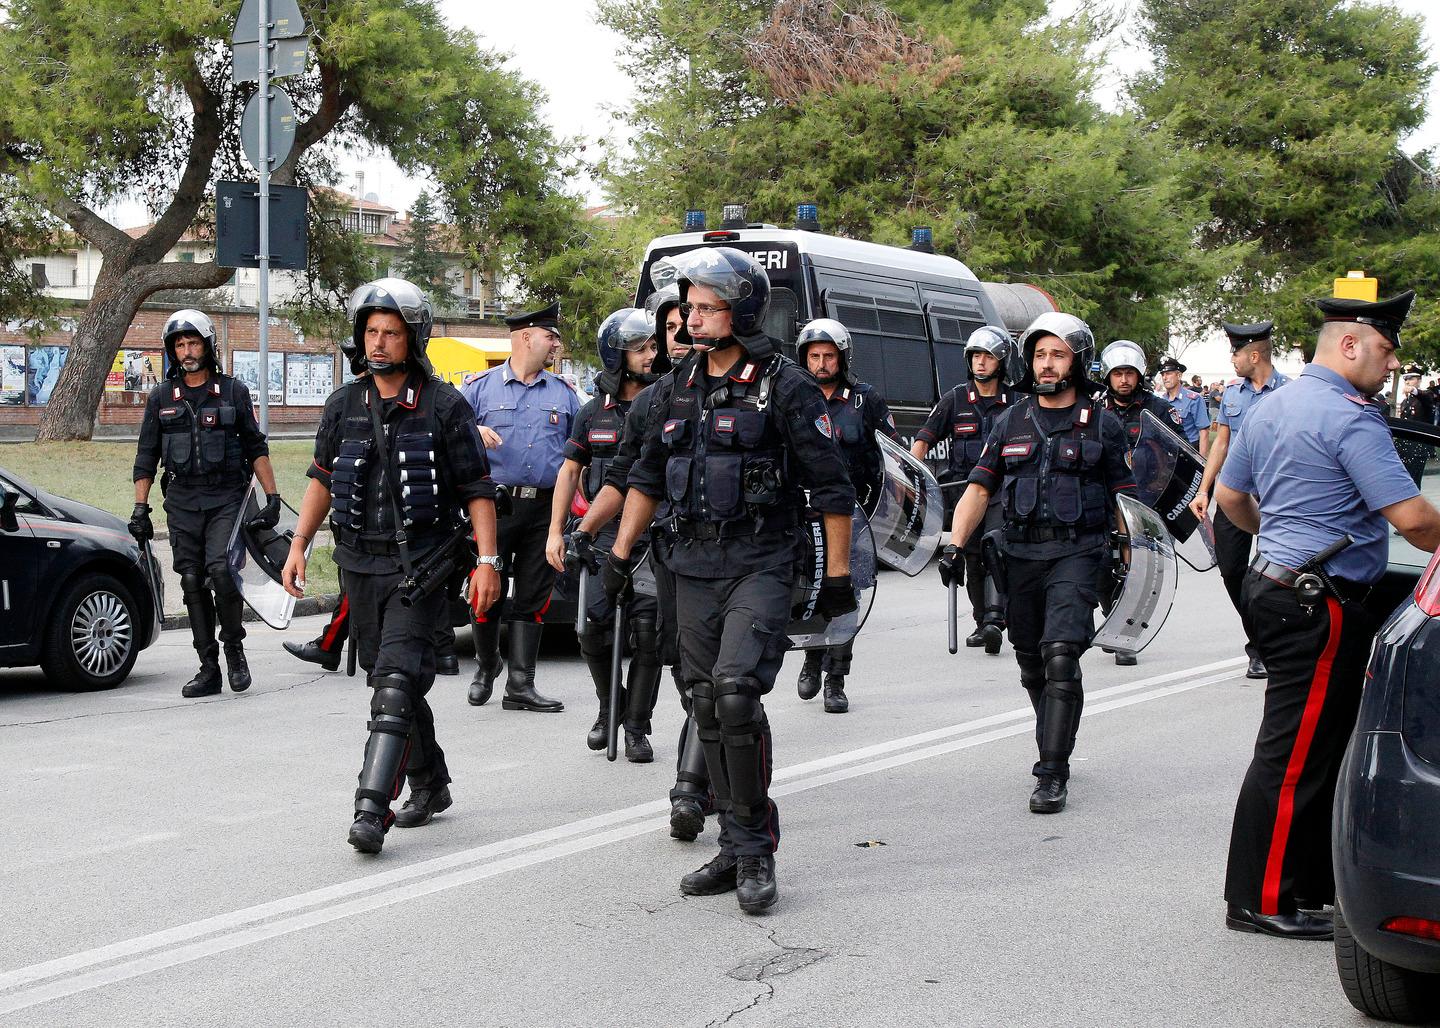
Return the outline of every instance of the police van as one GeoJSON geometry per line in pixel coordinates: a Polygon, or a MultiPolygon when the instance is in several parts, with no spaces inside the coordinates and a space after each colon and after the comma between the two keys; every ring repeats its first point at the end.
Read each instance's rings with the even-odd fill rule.
{"type": "MultiPolygon", "coordinates": [[[[720,230],[705,231],[703,211],[687,211],[686,232],[655,238],[647,247],[635,302],[642,307],[652,288],[649,273],[655,260],[702,246],[729,246],[752,254],[769,275],[772,291],[764,331],[782,342],[785,354],[795,357],[794,340],[803,324],[820,316],[836,319],[851,331],[853,343],[851,367],[858,379],[871,383],[887,401],[908,447],[942,394],[968,377],[963,346],[973,330],[985,324],[1000,326],[1017,336],[1038,314],[1058,308],[1050,295],[1031,285],[982,282],[961,261],[932,252],[930,229],[914,229],[912,246],[905,248],[839,237],[820,232],[814,205],[802,204],[793,229],[746,222],[742,206],[727,206],[720,230]]],[[[930,451],[929,461],[937,467],[945,464],[947,439],[930,451]]]]}

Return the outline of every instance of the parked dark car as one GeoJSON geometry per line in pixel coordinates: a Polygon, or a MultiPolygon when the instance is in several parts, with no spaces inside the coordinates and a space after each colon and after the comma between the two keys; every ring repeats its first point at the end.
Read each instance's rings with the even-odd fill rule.
{"type": "MultiPolygon", "coordinates": [[[[1397,536],[1392,538],[1390,569],[1381,587],[1399,603],[1379,633],[1371,658],[1356,728],[1340,771],[1334,813],[1333,851],[1336,879],[1335,939],[1337,967],[1346,996],[1356,1008],[1373,1017],[1406,1022],[1440,1020],[1440,557],[1420,552],[1397,536]]],[[[1427,499],[1440,506],[1440,432],[1415,422],[1392,421],[1397,447],[1427,499]]]]}
{"type": "Polygon", "coordinates": [[[141,650],[156,642],[163,622],[163,580],[149,547],[139,547],[120,518],[91,506],[49,493],[0,468],[0,667],[40,666],[54,685],[81,690],[111,688],[127,678],[141,650]]]}

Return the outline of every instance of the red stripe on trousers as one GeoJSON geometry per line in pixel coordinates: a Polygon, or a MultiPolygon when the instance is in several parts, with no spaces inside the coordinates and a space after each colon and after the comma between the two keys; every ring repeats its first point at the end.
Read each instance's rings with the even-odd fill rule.
{"type": "Polygon", "coordinates": [[[349,614],[349,607],[348,594],[342,594],[340,603],[322,638],[320,648],[328,653],[334,645],[340,632],[344,630],[349,614]]]}
{"type": "Polygon", "coordinates": [[[1279,795],[1276,818],[1268,855],[1262,889],[1260,913],[1264,915],[1278,914],[1280,880],[1293,816],[1294,793],[1304,769],[1309,750],[1328,689],[1334,660],[1339,645],[1343,624],[1343,612],[1340,603],[1331,596],[1326,600],[1330,621],[1329,636],[1315,668],[1306,703],[1279,795]]]}

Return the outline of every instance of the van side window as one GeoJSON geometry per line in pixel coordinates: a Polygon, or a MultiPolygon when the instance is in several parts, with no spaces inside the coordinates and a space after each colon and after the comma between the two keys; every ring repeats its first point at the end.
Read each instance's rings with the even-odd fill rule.
{"type": "Polygon", "coordinates": [[[852,333],[854,349],[852,365],[858,378],[874,385],[890,405],[932,406],[936,399],[934,373],[923,313],[919,305],[897,297],[874,297],[830,289],[824,295],[826,313],[846,326],[852,333]]]}
{"type": "Polygon", "coordinates": [[[789,288],[777,287],[771,290],[770,300],[764,324],[764,332],[782,344],[782,352],[793,358],[795,337],[798,333],[799,305],[796,295],[789,288]]]}
{"type": "Polygon", "coordinates": [[[969,376],[964,356],[964,345],[973,331],[985,323],[978,304],[963,298],[957,298],[959,304],[931,302],[926,307],[934,343],[934,361],[938,391],[942,395],[969,376]]]}

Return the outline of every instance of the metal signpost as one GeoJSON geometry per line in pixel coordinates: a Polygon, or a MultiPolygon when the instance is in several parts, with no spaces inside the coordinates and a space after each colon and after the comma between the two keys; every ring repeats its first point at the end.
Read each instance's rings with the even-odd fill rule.
{"type": "Polygon", "coordinates": [[[258,80],[258,88],[242,114],[242,140],[247,158],[258,173],[258,243],[256,250],[258,274],[257,306],[260,382],[259,393],[261,431],[269,432],[269,275],[272,263],[271,238],[271,169],[283,163],[293,147],[297,119],[292,102],[283,90],[271,87],[271,78],[303,73],[308,47],[307,27],[295,0],[244,0],[232,38],[233,81],[258,80]]]}

